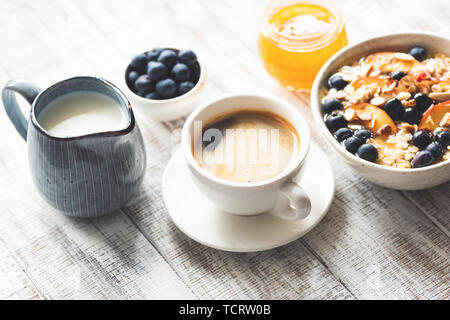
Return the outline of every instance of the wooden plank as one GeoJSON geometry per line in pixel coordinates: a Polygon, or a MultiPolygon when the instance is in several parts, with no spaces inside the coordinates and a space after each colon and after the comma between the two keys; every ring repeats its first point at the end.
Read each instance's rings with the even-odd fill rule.
{"type": "Polygon", "coordinates": [[[0,242],[0,300],[13,299],[43,299],[43,296],[39,292],[23,270],[16,258],[7,250],[2,242],[0,242]]]}
{"type": "Polygon", "coordinates": [[[404,192],[405,196],[421,210],[432,222],[448,236],[450,236],[450,183],[446,183],[442,185],[425,191],[416,191],[404,192]]]}

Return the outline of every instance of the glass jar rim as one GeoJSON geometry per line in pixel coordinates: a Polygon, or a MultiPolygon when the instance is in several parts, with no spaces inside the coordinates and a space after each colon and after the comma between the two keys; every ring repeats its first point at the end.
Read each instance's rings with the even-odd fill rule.
{"type": "Polygon", "coordinates": [[[289,1],[287,5],[283,6],[273,6],[274,3],[279,2],[279,0],[273,0],[268,3],[263,16],[261,29],[263,34],[268,38],[272,40],[279,46],[288,51],[305,52],[321,49],[335,40],[342,31],[343,25],[342,15],[340,10],[334,0],[332,0],[332,6],[326,4],[322,2],[313,0],[299,0],[289,1]],[[280,33],[270,22],[270,21],[275,14],[282,9],[290,5],[301,4],[303,3],[317,5],[329,11],[333,16],[332,27],[330,32],[317,32],[306,35],[287,36],[280,33]]]}

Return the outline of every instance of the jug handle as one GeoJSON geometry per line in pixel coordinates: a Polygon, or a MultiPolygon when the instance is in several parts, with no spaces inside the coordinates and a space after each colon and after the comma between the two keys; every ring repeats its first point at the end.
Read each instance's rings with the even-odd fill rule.
{"type": "Polygon", "coordinates": [[[21,81],[10,80],[6,84],[2,91],[2,99],[4,107],[9,118],[23,139],[26,141],[27,137],[28,122],[20,108],[16,98],[15,93],[20,94],[31,106],[37,96],[42,90],[42,89],[33,84],[27,82],[21,81]]]}

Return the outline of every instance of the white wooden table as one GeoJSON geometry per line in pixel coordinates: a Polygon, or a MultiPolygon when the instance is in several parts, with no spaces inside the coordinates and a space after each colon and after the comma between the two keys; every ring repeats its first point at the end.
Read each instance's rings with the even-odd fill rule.
{"type": "MultiPolygon", "coordinates": [[[[133,54],[158,46],[191,48],[200,54],[208,70],[205,98],[236,91],[267,92],[285,99],[297,106],[311,123],[314,141],[328,154],[336,176],[336,197],[326,218],[306,236],[284,247],[260,253],[238,254],[223,252],[208,248],[189,239],[171,223],[161,197],[161,177],[184,120],[162,123],[137,115],[137,120],[143,132],[148,154],[148,171],[139,197],[119,212],[99,219],[84,220],[65,217],[43,201],[33,186],[28,169],[26,146],[0,108],[0,298],[49,299],[79,299],[202,298],[327,299],[450,299],[450,183],[426,191],[400,192],[375,186],[354,173],[333,154],[313,125],[306,95],[298,97],[284,90],[267,75],[258,58],[256,39],[264,3],[258,0],[210,0],[72,1],[0,0],[0,84],[11,78],[23,78],[44,87],[70,76],[83,74],[98,75],[119,84],[126,64],[133,54]]],[[[438,32],[450,37],[450,4],[447,0],[407,1],[346,1],[340,3],[351,43],[381,33],[415,29],[438,32]]]]}

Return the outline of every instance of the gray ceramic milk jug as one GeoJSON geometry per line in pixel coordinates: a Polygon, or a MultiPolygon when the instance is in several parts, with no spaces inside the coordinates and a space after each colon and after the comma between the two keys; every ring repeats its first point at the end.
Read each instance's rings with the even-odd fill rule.
{"type": "Polygon", "coordinates": [[[121,91],[106,80],[93,77],[75,77],[60,82],[44,90],[23,81],[9,81],[3,89],[2,94],[3,104],[10,119],[21,136],[27,143],[29,164],[34,182],[41,195],[53,206],[68,215],[79,217],[96,217],[117,210],[132,198],[136,194],[143,179],[146,167],[146,154],[142,136],[136,123],[130,103],[121,91]],[[116,131],[109,131],[69,137],[55,137],[44,130],[37,121],[38,114],[54,99],[68,93],[87,90],[104,94],[112,98],[123,110],[128,119],[127,126],[123,129],[116,131]],[[16,99],[15,92],[23,96],[31,105],[31,110],[27,119],[22,113],[16,99]]]}

